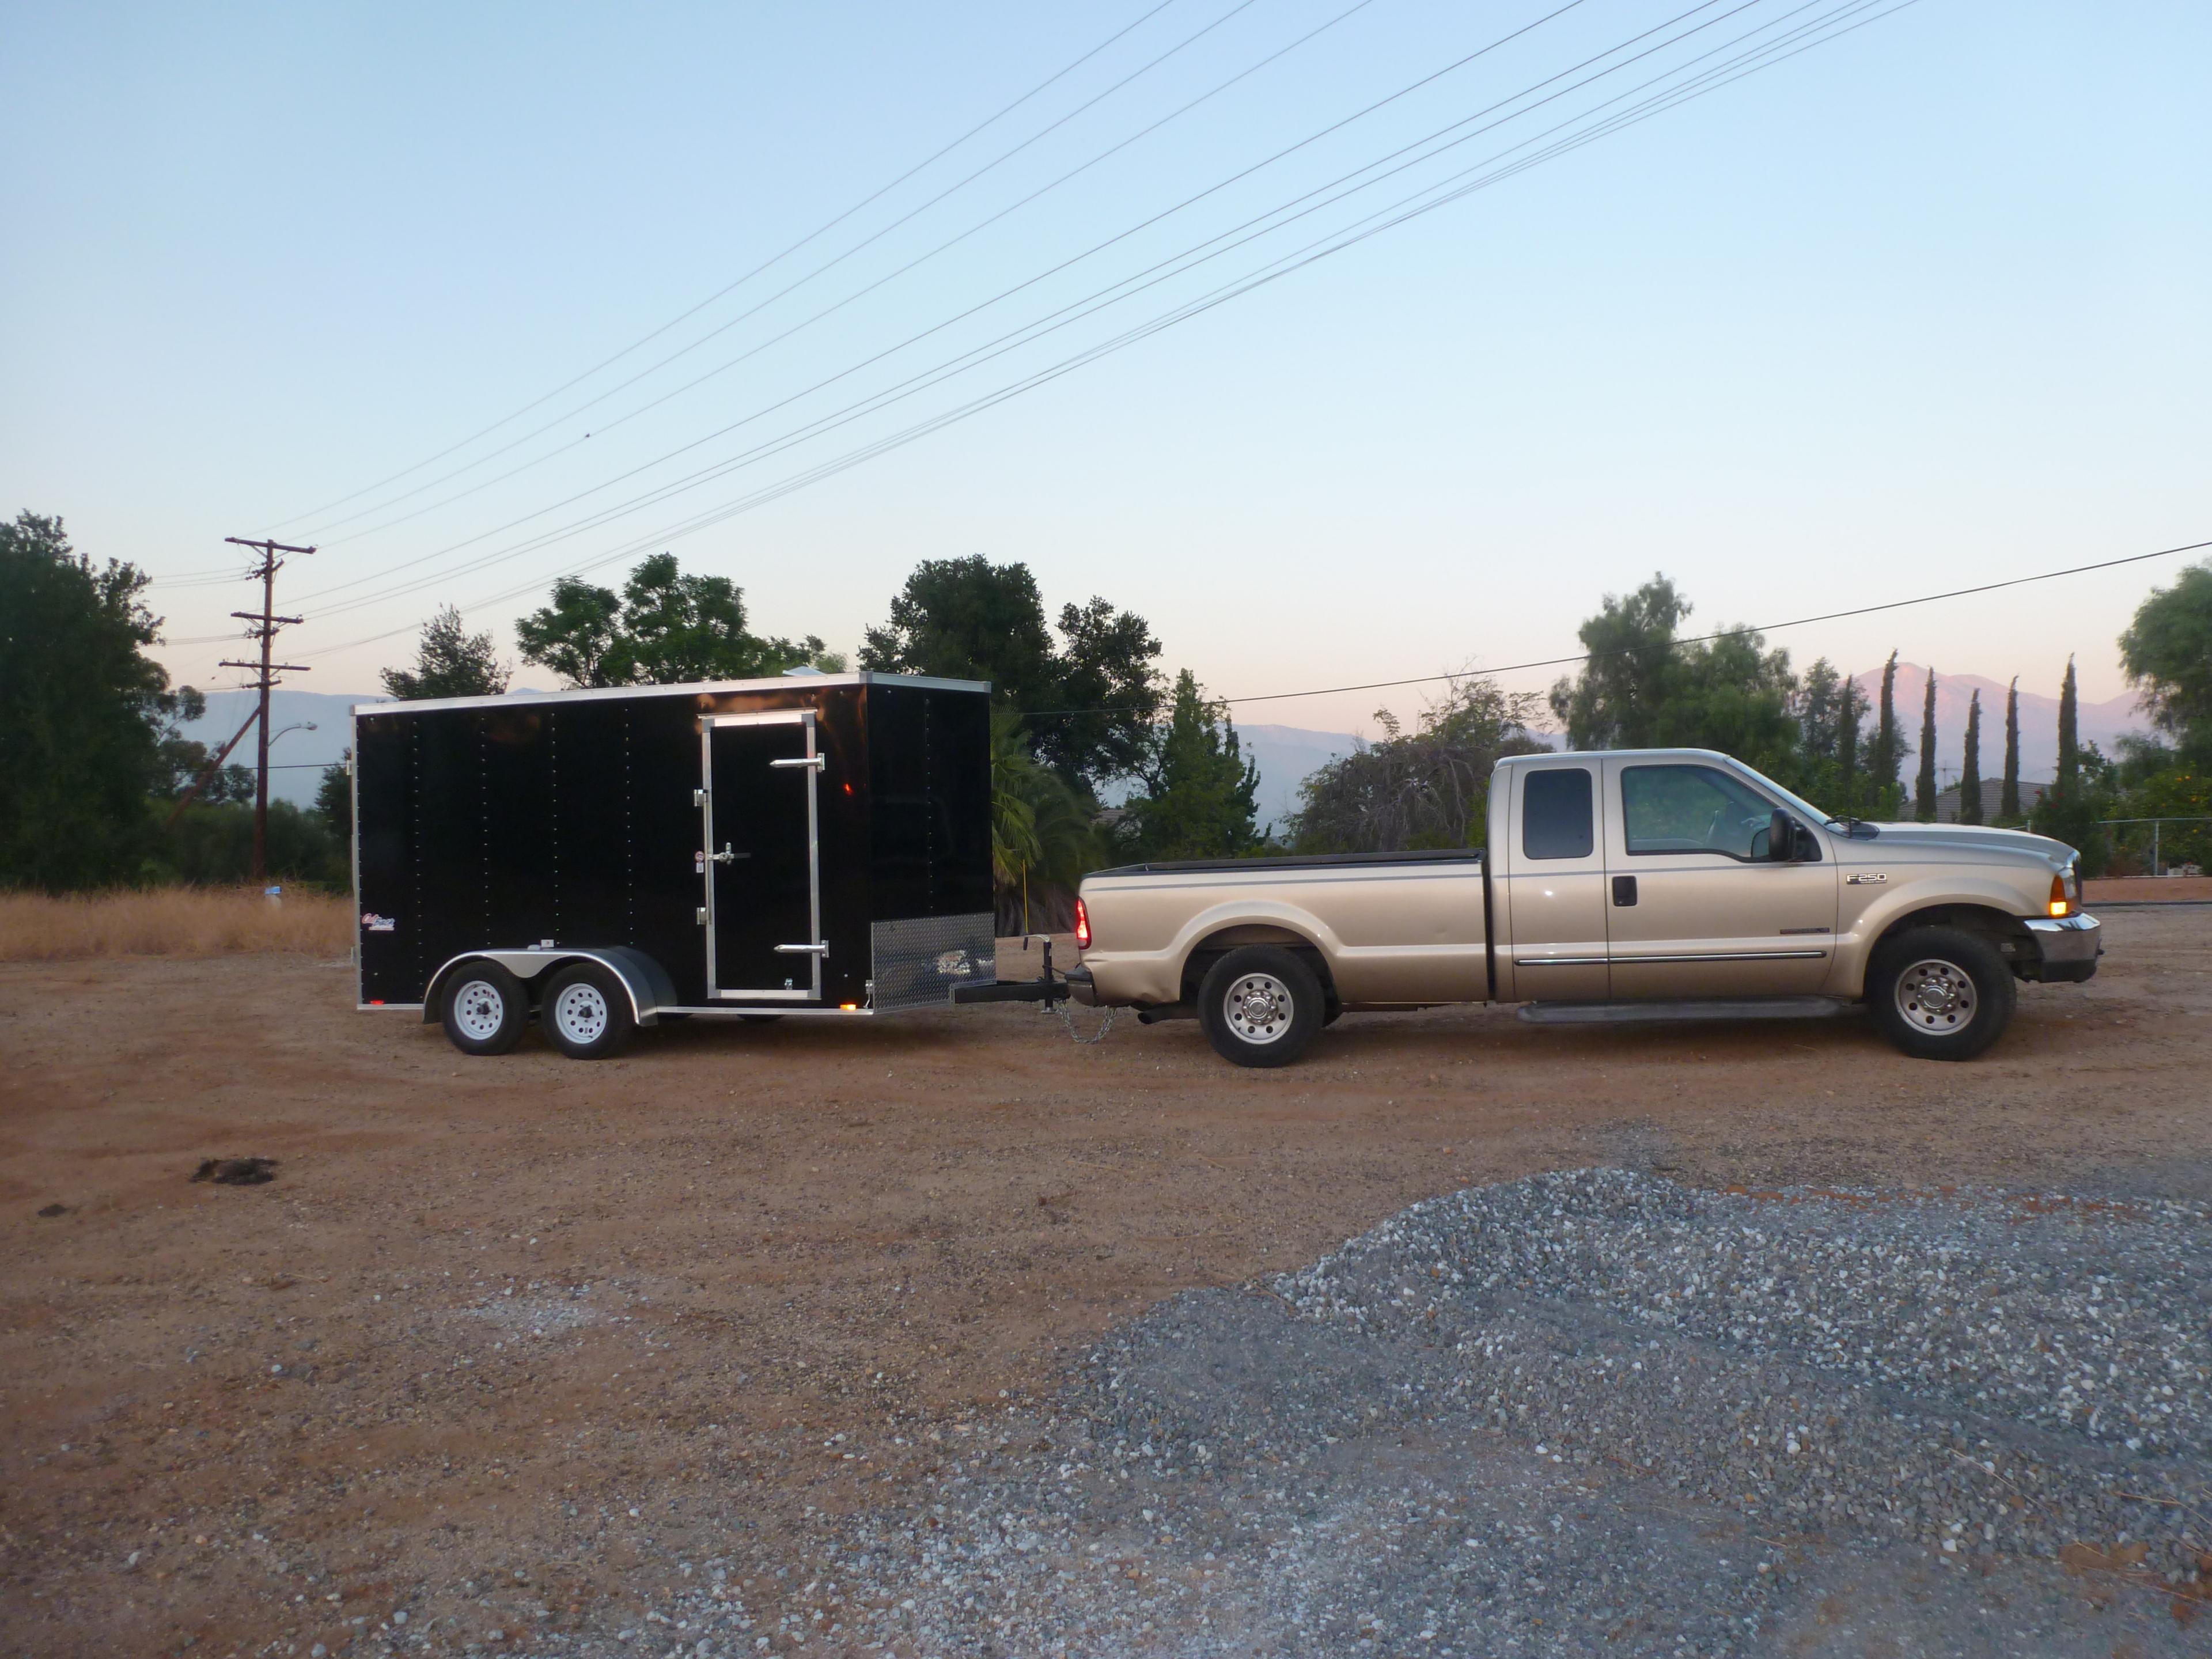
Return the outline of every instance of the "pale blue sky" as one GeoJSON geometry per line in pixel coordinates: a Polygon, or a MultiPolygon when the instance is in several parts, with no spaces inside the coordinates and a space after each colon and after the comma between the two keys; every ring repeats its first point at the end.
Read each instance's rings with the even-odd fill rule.
{"type": "MultiPolygon", "coordinates": [[[[556,570],[663,545],[744,586],[758,626],[853,645],[915,559],[972,552],[1030,562],[1053,604],[1098,592],[1151,617],[1176,665],[1233,696],[1559,654],[1600,595],[1668,570],[1711,621],[1767,621],[2211,537],[2212,9],[1923,1],[1775,69],[1500,183],[958,424],[680,539],[669,528],[1045,367],[1752,28],[1755,46],[1833,9],[1720,0],[1673,27],[1705,31],[1281,234],[783,455],[531,552],[522,539],[836,411],[1689,10],[1692,1],[1595,0],[1165,222],[825,390],[775,405],[1555,9],[1561,0],[1463,7],[1376,0],[1160,131],[802,331],[617,427],[612,419],[857,291],[1344,11],[1352,0],[1175,0],[1060,82],[808,248],[525,422],[333,514],[294,516],[420,461],[617,351],[854,204],[1149,8],[11,8],[0,36],[0,507],[63,514],[81,546],[173,577],[224,567],[226,533],[321,541],[282,592],[312,620],[284,641],[317,691],[368,690],[431,606],[451,599],[501,635],[556,570]],[[439,477],[720,326],[1211,23],[1212,31],[972,184],[654,375],[477,470],[353,522],[331,522],[439,477]],[[751,415],[751,423],[656,467],[655,458],[751,415]],[[447,505],[444,497],[532,459],[538,465],[447,505]],[[632,481],[531,519],[635,467],[632,481]]],[[[2051,689],[2070,649],[2093,697],[2120,691],[2112,636],[2172,562],[1776,637],[1861,669],[1887,653],[2051,689]]],[[[222,583],[158,589],[173,641],[224,633],[249,590],[222,583]]],[[[1247,719],[1350,731],[1383,698],[1374,693],[1246,706],[1247,719]]],[[[219,684],[213,641],[167,649],[179,677],[219,684]]]]}

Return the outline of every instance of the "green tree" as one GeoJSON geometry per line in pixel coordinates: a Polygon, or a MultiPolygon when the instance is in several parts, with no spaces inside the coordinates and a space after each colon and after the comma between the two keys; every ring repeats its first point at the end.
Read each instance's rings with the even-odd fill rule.
{"type": "Polygon", "coordinates": [[[500,696],[507,690],[511,672],[499,660],[493,636],[489,632],[467,634],[459,608],[450,605],[441,607],[424,625],[418,642],[416,665],[411,669],[386,668],[380,675],[386,693],[401,700],[500,696]]]}
{"type": "Polygon", "coordinates": [[[1107,851],[1092,811],[1058,775],[1036,761],[1019,714],[1009,704],[994,702],[991,717],[990,740],[993,798],[993,858],[997,915],[1000,932],[1063,931],[1071,924],[1074,894],[1083,875],[1107,861],[1107,851]]]}
{"type": "Polygon", "coordinates": [[[1915,818],[1921,822],[1935,822],[1938,789],[1936,765],[1936,675],[1931,666],[1927,672],[1920,742],[1920,762],[1916,777],[1914,796],[1915,818]]]}
{"type": "MultiPolygon", "coordinates": [[[[249,801],[217,804],[198,802],[187,808],[161,844],[155,873],[165,878],[195,884],[229,885],[246,882],[251,874],[253,814],[249,801]]],[[[266,854],[268,874],[279,881],[308,884],[336,892],[351,885],[347,842],[333,836],[319,814],[283,799],[271,799],[269,807],[266,854]]]]}
{"type": "Polygon", "coordinates": [[[2016,827],[2023,822],[2021,803],[2020,778],[2020,732],[2017,678],[2014,675],[2008,689],[2003,765],[1998,819],[2000,824],[2016,827]]]}
{"type": "Polygon", "coordinates": [[[2155,589],[2139,608],[2119,641],[2123,665],[2157,728],[2172,736],[2197,770],[2212,772],[2212,563],[2201,563],[2185,569],[2171,588],[2155,589]]]}
{"type": "Polygon", "coordinates": [[[1542,752],[1547,747],[1532,731],[1544,703],[1534,693],[1507,693],[1487,678],[1455,679],[1443,700],[1425,711],[1411,732],[1387,711],[1376,711],[1383,738],[1320,769],[1301,786],[1302,806],[1286,830],[1300,852],[1368,852],[1481,848],[1486,842],[1489,782],[1495,763],[1506,755],[1542,752]]]}
{"type": "Polygon", "coordinates": [[[1054,650],[1036,580],[1024,563],[995,565],[980,555],[921,562],[891,600],[886,624],[866,630],[858,660],[867,670],[989,681],[996,692],[1019,711],[1057,707],[1058,677],[1054,650]]]}
{"type": "Polygon", "coordinates": [[[1598,615],[1583,623],[1577,635],[1590,655],[1577,678],[1559,680],[1551,692],[1551,705],[1574,749],[1691,746],[1720,750],[1788,781],[1798,771],[1799,723],[1791,709],[1799,692],[1784,651],[1766,652],[1763,637],[1751,629],[1729,630],[1706,642],[1678,643],[1676,630],[1692,608],[1668,578],[1658,574],[1626,599],[1606,595],[1598,615]]]}
{"type": "Polygon", "coordinates": [[[684,575],[672,553],[649,556],[635,568],[620,595],[572,577],[556,582],[551,604],[516,623],[522,657],[558,672],[573,687],[604,687],[770,677],[797,666],[842,667],[815,635],[799,641],[757,636],[749,631],[742,591],[724,576],[684,575]]]}
{"type": "Polygon", "coordinates": [[[72,550],[60,520],[25,512],[0,528],[0,884],[66,890],[141,879],[154,843],[151,799],[172,787],[174,756],[162,748],[185,694],[170,692],[164,670],[143,653],[160,627],[141,597],[149,580],[131,564],[110,559],[102,568],[72,550]]]}
{"type": "Polygon", "coordinates": [[[2078,696],[2075,659],[2069,655],[2062,684],[2057,716],[2057,787],[2063,791],[2074,791],[2080,783],[2081,750],[2078,732],[2078,696]]]}
{"type": "Polygon", "coordinates": [[[1959,823],[1977,825],[1983,821],[1982,801],[1982,784],[1979,757],[1981,720],[1978,689],[1972,694],[1966,723],[1963,758],[1959,786],[1959,823]]]}
{"type": "Polygon", "coordinates": [[[1169,718],[1156,732],[1150,752],[1139,768],[1146,792],[1129,802],[1124,838],[1139,858],[1161,860],[1236,857],[1249,852],[1262,839],[1256,818],[1257,769],[1243,758],[1238,738],[1224,705],[1206,700],[1192,672],[1186,668],[1176,676],[1169,718]]]}
{"type": "Polygon", "coordinates": [[[1893,651],[1882,671],[1875,727],[1869,746],[1869,812],[1878,820],[1893,820],[1901,814],[1903,801],[1901,769],[1904,757],[1910,752],[1895,707],[1895,683],[1899,654],[1893,651]]]}
{"type": "Polygon", "coordinates": [[[859,659],[864,669],[990,681],[998,699],[1030,715],[1025,729],[1034,753],[1074,788],[1094,793],[1103,782],[1134,774],[1147,756],[1162,703],[1160,677],[1152,664],[1162,647],[1144,618],[1095,597],[1085,606],[1063,605],[1055,644],[1036,580],[1024,563],[995,565],[979,555],[920,563],[891,601],[887,623],[867,630],[859,659]]]}
{"type": "Polygon", "coordinates": [[[2030,817],[2030,825],[2036,832],[2060,840],[2080,852],[2084,875],[2100,875],[2109,859],[2110,845],[2100,821],[2114,815],[2112,809],[2119,787],[2116,767],[2093,745],[2081,744],[2078,733],[2078,696],[2075,661],[2069,657],[2061,690],[2058,715],[2057,778],[2039,799],[2030,817]]]}

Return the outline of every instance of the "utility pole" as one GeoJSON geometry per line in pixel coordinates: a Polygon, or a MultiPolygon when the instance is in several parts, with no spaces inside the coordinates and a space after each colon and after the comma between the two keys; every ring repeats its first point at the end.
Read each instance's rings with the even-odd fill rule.
{"type": "Polygon", "coordinates": [[[279,672],[309,672],[301,665],[273,663],[272,641],[279,628],[301,623],[301,617],[276,616],[273,607],[273,582],[284,561],[279,555],[310,556],[316,549],[228,537],[226,543],[252,550],[259,555],[258,566],[250,574],[264,585],[264,603],[261,611],[230,613],[250,624],[249,636],[258,639],[260,648],[258,663],[225,660],[219,665],[253,670],[258,672],[258,762],[252,848],[252,878],[257,884],[265,880],[270,694],[279,672]]]}

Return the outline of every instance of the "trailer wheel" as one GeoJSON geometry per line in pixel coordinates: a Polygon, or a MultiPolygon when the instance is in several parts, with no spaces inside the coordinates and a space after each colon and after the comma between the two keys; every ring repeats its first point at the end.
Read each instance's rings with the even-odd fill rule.
{"type": "Polygon", "coordinates": [[[594,963],[578,963],[556,972],[547,982],[540,1004],[540,1019],[549,1037],[563,1054],[576,1060],[610,1057],[626,1047],[635,1028],[627,991],[609,971],[594,963]]]}
{"type": "Polygon", "coordinates": [[[508,1053],[518,1044],[529,1020],[528,995],[514,975],[496,962],[482,960],[462,964],[447,974],[441,999],[441,1025],[454,1047],[466,1054],[489,1056],[508,1053]]]}
{"type": "Polygon", "coordinates": [[[1293,952],[1276,946],[1254,945],[1231,951],[1207,971],[1200,995],[1200,1021],[1216,1052],[1236,1064],[1251,1067],[1273,1067],[1290,1064],[1303,1051],[1322,1024],[1323,997],[1316,975],[1293,952]]]}

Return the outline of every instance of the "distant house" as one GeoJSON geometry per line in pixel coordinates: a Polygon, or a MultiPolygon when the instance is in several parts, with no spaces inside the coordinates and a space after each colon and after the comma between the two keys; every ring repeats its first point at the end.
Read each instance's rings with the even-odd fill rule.
{"type": "MultiPolygon", "coordinates": [[[[1984,779],[1981,781],[1982,823],[1993,823],[1997,816],[2002,789],[2002,778],[1984,779]]],[[[1938,823],[1960,823],[1960,788],[1955,785],[1941,791],[1936,800],[1936,818],[1938,823]]],[[[2021,808],[2023,817],[2031,812],[2048,786],[2044,783],[2022,781],[2020,785],[2021,808]]]]}

